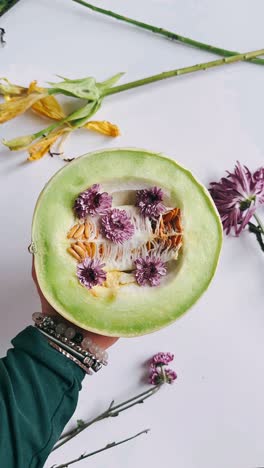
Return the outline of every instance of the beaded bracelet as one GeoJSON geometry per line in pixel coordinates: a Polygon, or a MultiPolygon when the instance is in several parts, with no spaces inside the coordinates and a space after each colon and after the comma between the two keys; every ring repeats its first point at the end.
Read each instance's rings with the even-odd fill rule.
{"type": "Polygon", "coordinates": [[[102,366],[108,364],[107,360],[108,356],[107,352],[102,349],[97,345],[88,337],[84,338],[82,334],[74,329],[73,327],[69,327],[65,322],[61,322],[50,316],[46,316],[41,313],[36,312],[32,316],[35,326],[50,340],[51,340],[66,352],[71,354],[76,359],[83,363],[84,366],[92,368],[93,371],[97,372],[102,366]]]}

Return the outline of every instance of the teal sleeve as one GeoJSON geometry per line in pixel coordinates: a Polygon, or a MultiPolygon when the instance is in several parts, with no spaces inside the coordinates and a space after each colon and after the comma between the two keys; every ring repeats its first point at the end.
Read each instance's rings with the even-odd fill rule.
{"type": "Polygon", "coordinates": [[[85,374],[79,367],[50,346],[45,338],[36,328],[29,326],[12,340],[13,348],[8,351],[6,356],[0,360],[0,466],[4,468],[41,468],[44,464],[55,443],[61,435],[64,427],[72,415],[76,407],[81,384],[85,374]]]}

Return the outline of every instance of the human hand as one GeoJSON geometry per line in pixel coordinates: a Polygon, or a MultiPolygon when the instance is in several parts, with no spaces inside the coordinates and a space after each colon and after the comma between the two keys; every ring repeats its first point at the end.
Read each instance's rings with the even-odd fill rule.
{"type": "MultiPolygon", "coordinates": [[[[87,337],[91,338],[93,342],[105,350],[114,344],[118,339],[118,337],[111,337],[105,336],[90,332],[74,325],[75,328],[80,332],[81,332],[84,338],[87,337]]],[[[39,286],[36,275],[34,264],[34,260],[33,258],[32,267],[32,277],[37,289],[39,297],[41,302],[42,312],[44,315],[55,316],[60,317],[60,315],[49,303],[44,296],[39,286]]],[[[69,321],[63,318],[64,321],[70,325],[73,325],[69,321]]]]}

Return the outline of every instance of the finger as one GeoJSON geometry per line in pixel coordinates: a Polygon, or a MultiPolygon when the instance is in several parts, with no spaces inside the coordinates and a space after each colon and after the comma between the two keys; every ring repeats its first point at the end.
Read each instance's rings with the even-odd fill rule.
{"type": "Polygon", "coordinates": [[[85,335],[85,337],[87,337],[91,338],[93,342],[99,346],[104,349],[106,349],[113,345],[119,338],[117,337],[112,337],[101,335],[94,333],[90,332],[86,332],[85,335]]]}

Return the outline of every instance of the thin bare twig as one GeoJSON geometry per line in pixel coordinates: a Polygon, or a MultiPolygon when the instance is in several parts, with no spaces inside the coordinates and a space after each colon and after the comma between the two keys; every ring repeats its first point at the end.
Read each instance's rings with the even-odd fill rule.
{"type": "Polygon", "coordinates": [[[63,464],[59,465],[54,465],[50,468],[66,468],[71,465],[101,452],[118,446],[138,437],[144,434],[147,434],[150,430],[151,429],[146,429],[132,436],[122,440],[118,442],[113,442],[108,444],[104,447],[95,451],[91,452],[87,454],[85,453],[81,455],[77,458],[63,464]]]}
{"type": "Polygon", "coordinates": [[[148,398],[158,391],[163,384],[159,384],[138,395],[116,405],[114,405],[114,401],[112,401],[108,408],[103,412],[91,420],[86,422],[78,421],[77,425],[74,429],[67,432],[63,434],[60,438],[58,442],[54,447],[52,451],[56,450],[68,442],[79,434],[84,430],[89,427],[93,424],[109,417],[116,417],[122,412],[136,405],[144,402],[148,398]]]}

